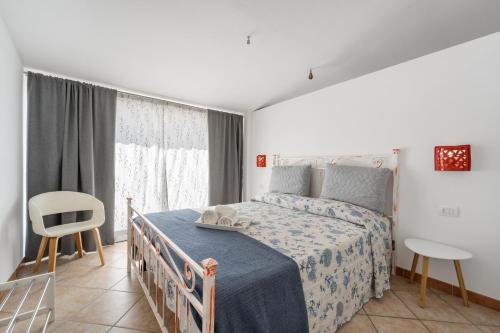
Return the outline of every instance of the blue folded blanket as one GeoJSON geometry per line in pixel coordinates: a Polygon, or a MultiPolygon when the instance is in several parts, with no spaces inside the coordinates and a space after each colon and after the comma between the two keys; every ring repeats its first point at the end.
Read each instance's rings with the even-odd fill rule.
{"type": "MultiPolygon", "coordinates": [[[[199,218],[200,214],[192,209],[179,210],[149,214],[145,216],[193,259],[198,262],[209,257],[216,259],[219,264],[216,277],[215,312],[215,332],[220,333],[258,333],[298,333],[308,332],[308,321],[303,291],[298,266],[292,259],[273,249],[241,233],[198,228],[192,223],[199,218]]],[[[197,281],[196,292],[202,294],[202,285],[197,281]]]]}

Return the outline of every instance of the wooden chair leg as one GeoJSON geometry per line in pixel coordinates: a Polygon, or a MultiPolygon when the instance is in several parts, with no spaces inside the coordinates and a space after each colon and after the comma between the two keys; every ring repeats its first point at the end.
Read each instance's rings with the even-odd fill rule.
{"type": "Polygon", "coordinates": [[[412,264],[411,273],[409,281],[411,283],[413,283],[415,275],[417,264],[418,264],[419,254],[415,253],[414,256],[412,264]]]}
{"type": "Polygon", "coordinates": [[[36,259],[36,261],[33,268],[33,273],[37,273],[39,269],[41,262],[42,259],[45,252],[46,246],[48,241],[48,237],[43,236],[41,240],[38,252],[36,259]]]}
{"type": "Polygon", "coordinates": [[[74,235],[76,246],[78,253],[78,255],[80,258],[83,257],[83,251],[82,242],[81,233],[79,232],[77,233],[74,234],[74,235]]]}
{"type": "Polygon", "coordinates": [[[425,307],[426,289],[428,273],[429,259],[429,257],[423,256],[423,263],[422,268],[421,283],[420,292],[419,303],[420,307],[424,308],[425,307]]]}
{"type": "Polygon", "coordinates": [[[469,306],[468,295],[465,285],[462,273],[460,262],[459,260],[454,260],[454,264],[458,280],[461,291],[461,293],[463,300],[465,306],[469,306]]]}
{"type": "Polygon", "coordinates": [[[56,267],[56,258],[57,254],[58,238],[56,237],[52,237],[50,238],[49,247],[49,255],[48,272],[54,272],[56,267]]]}
{"type": "Polygon", "coordinates": [[[101,242],[100,235],[98,228],[96,228],[92,230],[94,237],[95,242],[97,251],[99,255],[101,263],[101,265],[105,265],[104,255],[101,242]]]}

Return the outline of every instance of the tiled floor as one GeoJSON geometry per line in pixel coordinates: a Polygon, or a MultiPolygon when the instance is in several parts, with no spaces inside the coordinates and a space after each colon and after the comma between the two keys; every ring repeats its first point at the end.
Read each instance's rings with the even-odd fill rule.
{"type": "Polygon", "coordinates": [[[418,333],[423,332],[430,333],[500,333],[500,312],[495,311],[477,304],[471,303],[469,307],[464,307],[461,298],[445,294],[432,290],[427,290],[427,306],[424,310],[418,306],[418,295],[419,287],[417,283],[409,284],[407,280],[400,277],[391,277],[391,284],[392,290],[386,293],[382,299],[373,299],[367,303],[359,313],[354,317],[352,321],[343,326],[338,332],[343,333],[418,333]]]}
{"type": "MultiPolygon", "coordinates": [[[[160,332],[159,328],[140,287],[137,281],[130,278],[126,271],[126,251],[125,242],[105,248],[106,266],[101,267],[96,253],[88,254],[81,259],[64,257],[58,259],[56,273],[56,321],[50,325],[50,331],[59,333],[68,332],[82,333],[89,332],[131,333],[150,332],[160,332]]],[[[500,333],[500,313],[472,303],[469,309],[463,306],[460,298],[429,290],[427,294],[427,308],[423,309],[418,306],[418,284],[411,284],[399,277],[393,277],[391,281],[392,290],[386,293],[382,300],[373,299],[348,323],[341,328],[338,333],[408,333],[412,332],[441,333],[500,333]]],[[[26,309],[34,307],[35,299],[28,299],[26,309]]],[[[25,267],[21,273],[26,276],[31,274],[31,267],[25,267]]],[[[16,326],[15,332],[24,332],[23,322],[16,326]]],[[[10,302],[6,306],[5,311],[14,311],[14,305],[10,302]]],[[[43,324],[40,319],[36,324],[38,331],[43,324]]],[[[46,272],[46,263],[43,263],[40,272],[46,272]]],[[[14,299],[22,296],[20,292],[14,295],[14,299]]],[[[41,286],[37,286],[37,293],[41,292],[41,286]]]]}
{"type": "MultiPolygon", "coordinates": [[[[94,253],[87,254],[82,258],[58,257],[56,269],[56,319],[50,326],[48,331],[60,333],[71,332],[77,333],[98,332],[122,333],[161,332],[154,316],[151,311],[138,282],[127,275],[126,268],[126,243],[119,243],[115,246],[105,247],[106,266],[100,267],[98,256],[94,253]]],[[[33,309],[36,301],[35,296],[28,300],[25,309],[33,309]]],[[[31,275],[31,267],[23,267],[20,275],[25,276],[31,275]]],[[[4,310],[9,311],[15,310],[14,302],[9,301],[4,310]]],[[[15,332],[24,332],[24,321],[16,326],[15,332]]],[[[36,329],[31,332],[39,332],[43,324],[41,319],[36,322],[36,329]]],[[[47,263],[43,262],[40,273],[47,271],[47,263]]],[[[14,300],[22,296],[22,289],[13,296],[14,300]]],[[[41,292],[41,285],[36,285],[36,294],[41,292]]]]}

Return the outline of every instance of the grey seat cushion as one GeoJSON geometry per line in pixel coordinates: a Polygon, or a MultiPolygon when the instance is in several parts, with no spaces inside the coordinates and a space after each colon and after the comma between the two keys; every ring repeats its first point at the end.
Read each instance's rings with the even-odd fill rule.
{"type": "Polygon", "coordinates": [[[386,168],[375,168],[355,166],[351,166],[327,164],[322,188],[321,197],[351,203],[383,214],[386,203],[387,186],[393,171],[386,168]]]}
{"type": "Polygon", "coordinates": [[[309,195],[311,172],[311,165],[298,165],[296,166],[274,166],[272,170],[270,186],[269,192],[273,192],[284,193],[305,196],[309,195]]]}

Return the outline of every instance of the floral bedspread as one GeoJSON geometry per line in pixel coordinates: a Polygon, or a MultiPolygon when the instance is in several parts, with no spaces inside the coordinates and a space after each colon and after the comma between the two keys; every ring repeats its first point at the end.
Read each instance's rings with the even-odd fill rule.
{"type": "MultiPolygon", "coordinates": [[[[289,194],[269,193],[255,197],[252,201],[229,205],[238,211],[238,215],[248,217],[253,223],[243,233],[277,250],[293,259],[299,266],[308,315],[309,329],[310,333],[319,333],[334,332],[344,323],[350,320],[355,313],[372,297],[382,297],[384,291],[389,289],[389,283],[391,247],[391,233],[389,220],[376,212],[354,205],[333,200],[303,197],[289,194]]],[[[182,315],[180,319],[181,333],[189,325],[191,333],[198,331],[194,323],[189,324],[182,315]]],[[[173,292],[172,297],[167,299],[167,306],[173,310],[175,306],[173,292]]]]}
{"type": "Polygon", "coordinates": [[[390,220],[370,210],[346,203],[327,199],[321,199],[274,193],[257,196],[253,201],[230,205],[238,210],[238,214],[248,217],[254,222],[244,233],[291,257],[299,265],[307,307],[310,332],[333,332],[341,325],[346,322],[372,297],[382,297],[384,291],[389,289],[391,242],[390,220]]]}

